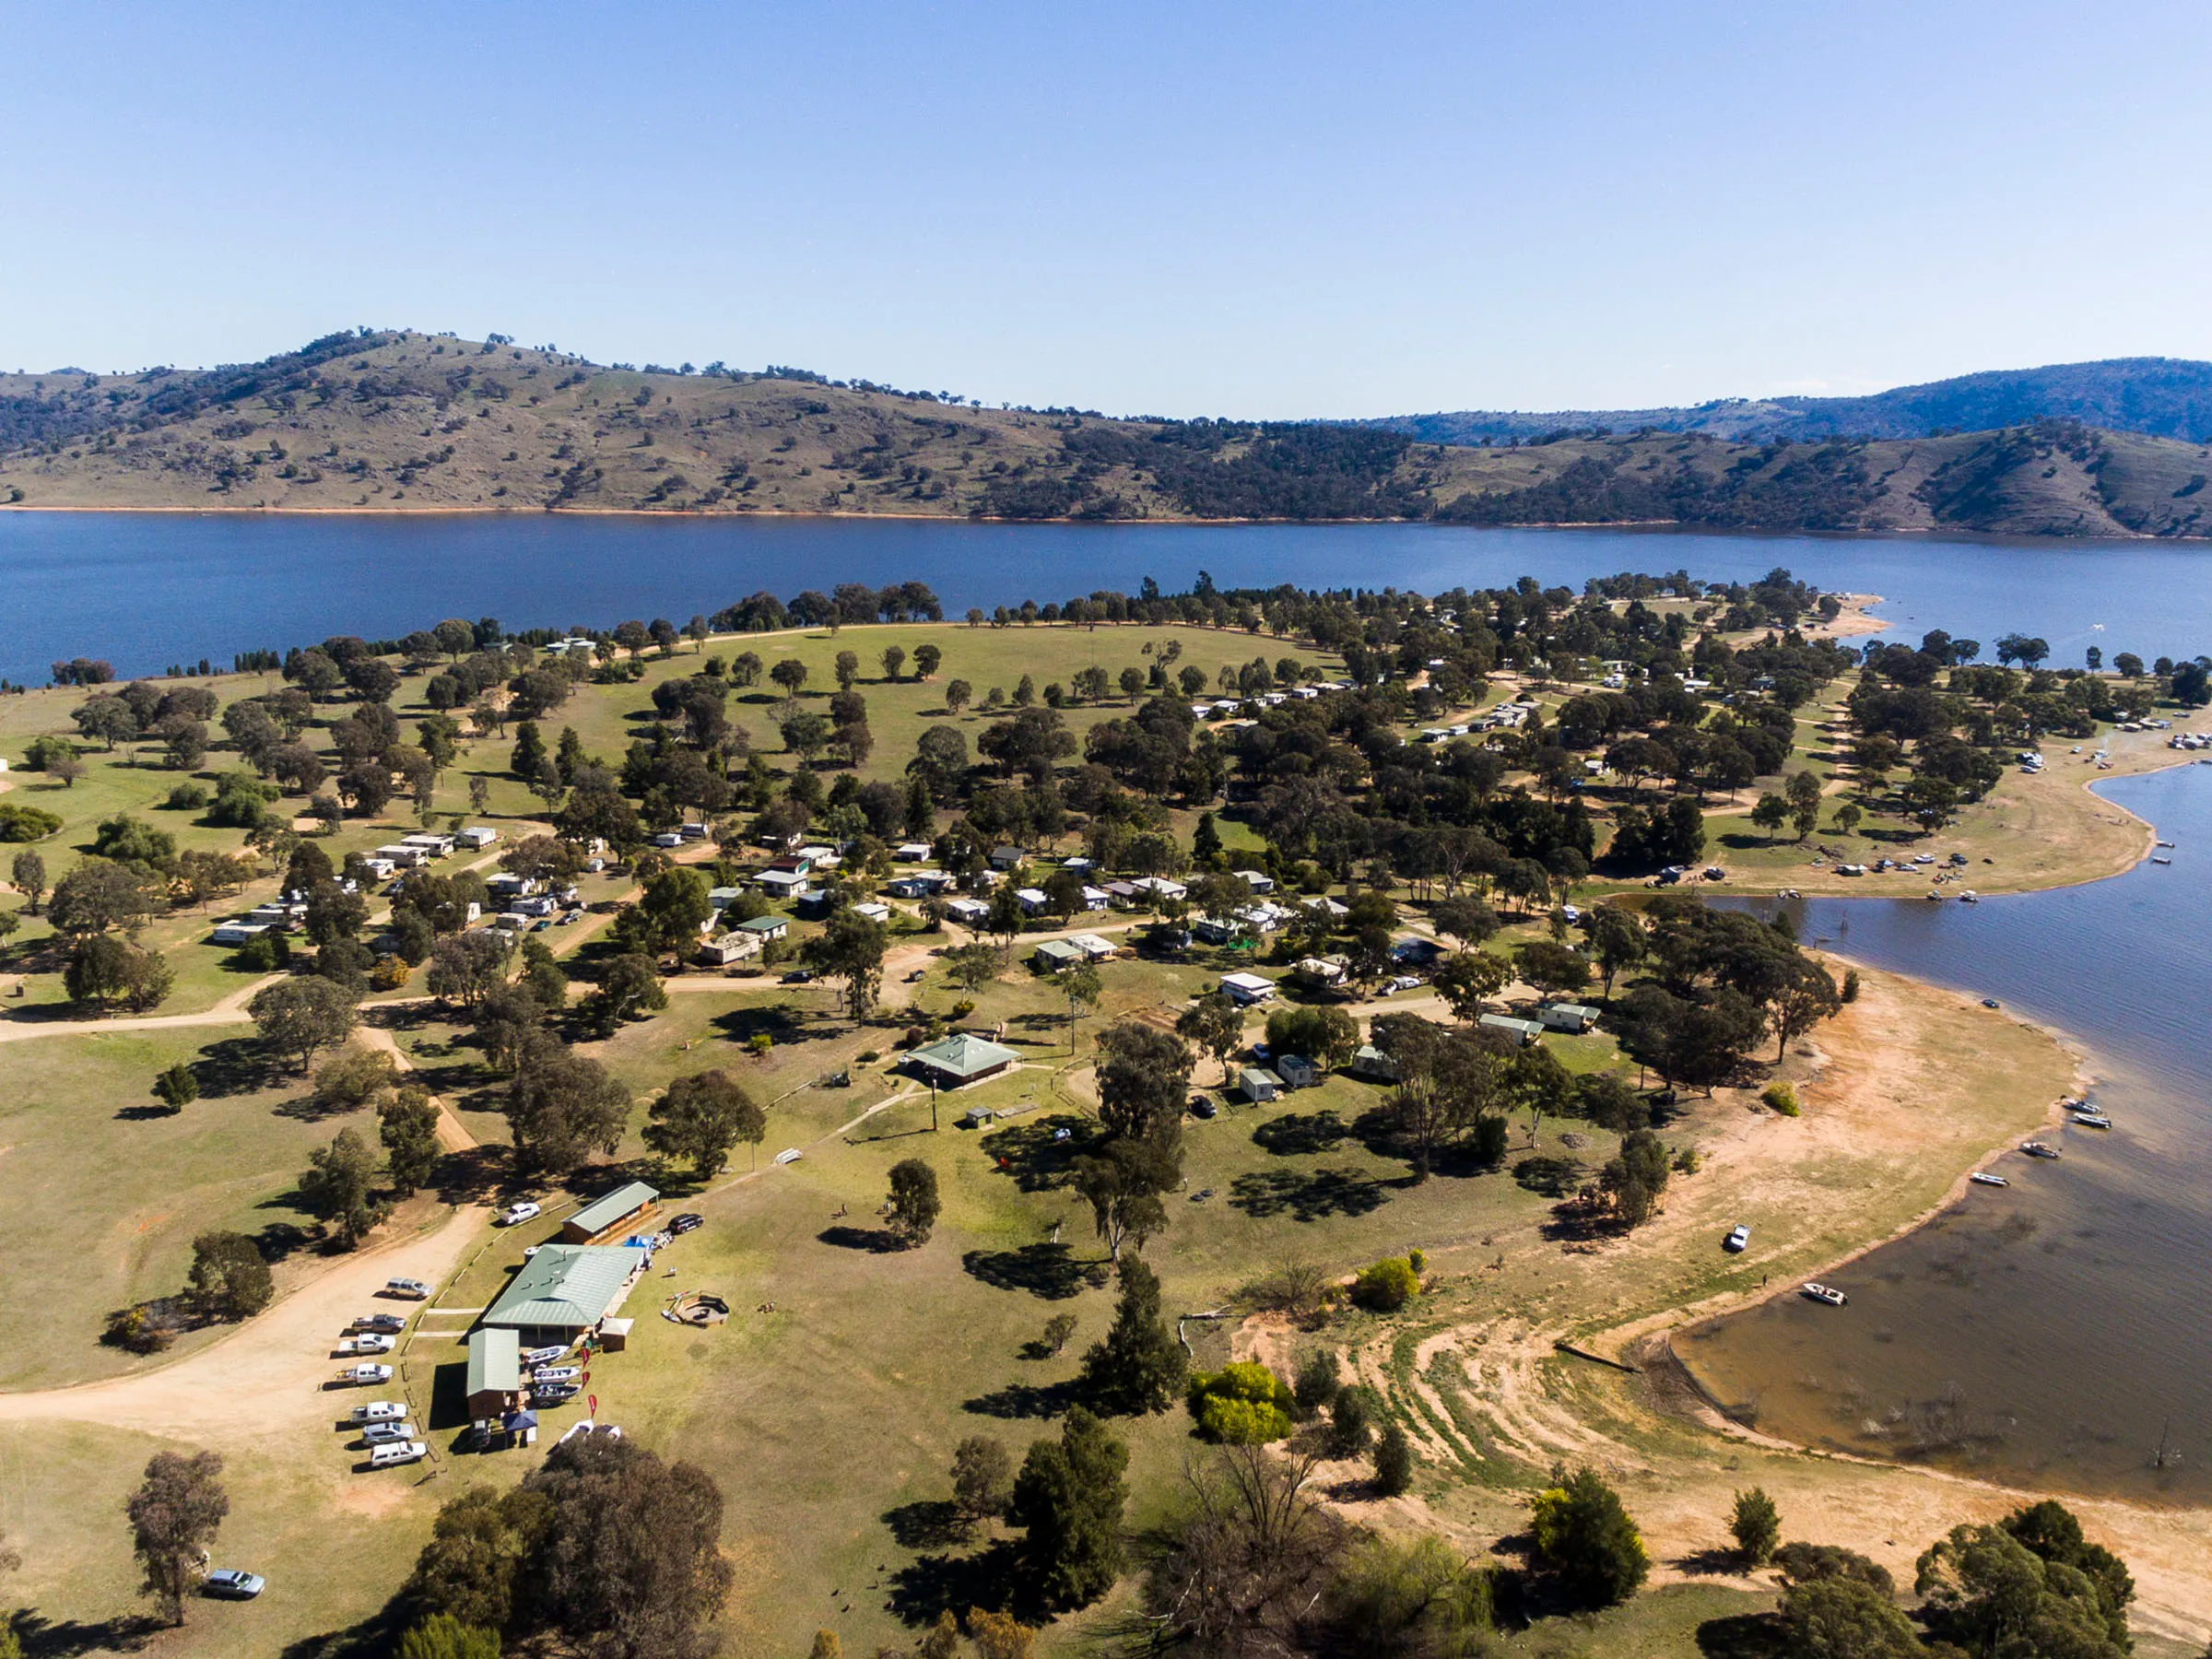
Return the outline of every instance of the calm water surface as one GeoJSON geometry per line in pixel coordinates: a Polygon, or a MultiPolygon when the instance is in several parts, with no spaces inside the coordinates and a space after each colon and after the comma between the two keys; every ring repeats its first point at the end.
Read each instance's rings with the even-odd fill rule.
{"type": "Polygon", "coordinates": [[[1844,1311],[1786,1297],[1677,1342],[1677,1350],[1712,1395],[1765,1430],[1810,1445],[1918,1458],[2029,1484],[2152,1500],[2212,1502],[2212,1318],[2206,1295],[2212,1255],[2212,1070],[2206,1020],[2212,1005],[2212,767],[2193,765],[2107,784],[2100,792],[2156,825],[2172,862],[2075,888],[1936,905],[1921,899],[1817,900],[1789,905],[1804,937],[1853,959],[1988,996],[2067,1032],[2090,1051],[2095,1099],[2116,1121],[2111,1133],[2069,1126],[2042,1135],[2065,1153],[2055,1164],[2008,1153],[1983,1165],[2012,1182],[2008,1189],[1975,1188],[1932,1225],[1836,1271],[1832,1280],[1851,1297],[1844,1311]],[[2163,1436],[2170,1467],[2152,1466],[2163,1436]]]}
{"type": "Polygon", "coordinates": [[[1754,578],[1779,564],[1828,589],[1884,594],[1896,629],[1912,640],[1934,626],[1991,644],[2007,630],[2041,634],[2058,665],[2078,664],[2087,645],[2184,657],[2212,648],[2212,548],[2202,545],[1776,535],[1626,530],[1483,530],[1410,524],[1319,526],[1036,525],[824,519],[702,519],[568,515],[295,516],[6,512],[0,523],[0,677],[39,684],[56,657],[105,656],[127,675],[206,657],[224,665],[240,650],[312,642],[335,631],[389,638],[450,615],[498,618],[510,628],[607,626],[627,617],[688,618],[765,588],[782,596],[841,582],[927,581],[956,613],[974,605],[1056,601],[1106,587],[1134,592],[1147,574],[1175,592],[1207,570],[1220,585],[1441,589],[1507,584],[1522,574],[1576,586],[1591,574],[1683,569],[1706,579],[1754,578]]]}

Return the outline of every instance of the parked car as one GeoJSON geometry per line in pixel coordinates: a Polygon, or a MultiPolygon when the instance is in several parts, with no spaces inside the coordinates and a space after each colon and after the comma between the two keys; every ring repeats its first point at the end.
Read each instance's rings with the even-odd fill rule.
{"type": "Polygon", "coordinates": [[[1192,1101],[1190,1108],[1192,1114],[1201,1119],[1210,1120],[1217,1116],[1218,1108],[1214,1100],[1206,1097],[1199,1097],[1192,1101]]]}
{"type": "Polygon", "coordinates": [[[1418,975],[1398,975],[1390,980],[1385,989],[1385,994],[1393,994],[1403,991],[1408,991],[1419,988],[1423,982],[1418,975]]]}
{"type": "Polygon", "coordinates": [[[348,1368],[338,1374],[337,1381],[347,1385],[372,1385],[389,1382],[394,1374],[394,1368],[388,1364],[366,1363],[348,1368]]]}
{"type": "Polygon", "coordinates": [[[372,1468],[398,1466],[418,1461],[427,1456],[427,1443],[418,1440],[377,1446],[371,1451],[369,1462],[372,1468]]]}
{"type": "Polygon", "coordinates": [[[816,976],[815,971],[808,969],[801,968],[789,971],[782,976],[782,983],[806,983],[814,980],[816,976]]]}
{"type": "Polygon", "coordinates": [[[341,1339],[336,1346],[335,1354],[342,1357],[391,1353],[395,1347],[396,1339],[388,1334],[365,1334],[341,1339]]]}
{"type": "Polygon", "coordinates": [[[395,1277],[386,1281],[382,1294],[406,1300],[427,1300],[432,1293],[432,1288],[428,1282],[414,1278],[395,1277]]]}
{"type": "Polygon", "coordinates": [[[352,1421],[357,1424],[369,1424],[405,1420],[408,1407],[398,1402],[378,1401],[353,1407],[350,1414],[352,1421]]]}
{"type": "Polygon", "coordinates": [[[673,1235],[681,1235],[696,1230],[703,1225],[704,1217],[697,1213],[686,1212],[675,1216],[669,1223],[668,1231],[673,1235]]]}
{"type": "Polygon", "coordinates": [[[1747,1226],[1740,1224],[1734,1227],[1725,1239],[1724,1248],[1732,1253],[1738,1253],[1747,1248],[1750,1237],[1750,1231],[1747,1226]]]}
{"type": "Polygon", "coordinates": [[[355,1332],[373,1332],[397,1335],[406,1331],[406,1316],[390,1312],[377,1312],[357,1316],[350,1329],[355,1332]]]}
{"type": "Polygon", "coordinates": [[[499,1225],[510,1227],[521,1224],[535,1218],[542,1213],[541,1206],[535,1202],[520,1201],[508,1206],[498,1218],[499,1225]]]}
{"type": "Polygon", "coordinates": [[[203,1592],[209,1596],[231,1599],[253,1599],[265,1589],[265,1579],[261,1575],[237,1569],[221,1569],[208,1572],[203,1582],[203,1592]]]}
{"type": "Polygon", "coordinates": [[[365,1443],[371,1447],[411,1441],[415,1434],[415,1428],[410,1421],[372,1423],[364,1429],[362,1438],[365,1443]]]}

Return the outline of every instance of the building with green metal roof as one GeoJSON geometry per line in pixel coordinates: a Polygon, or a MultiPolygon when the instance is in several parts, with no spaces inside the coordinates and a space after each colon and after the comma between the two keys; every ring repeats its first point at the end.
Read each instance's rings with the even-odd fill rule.
{"type": "Polygon", "coordinates": [[[479,1326],[466,1339],[465,1393],[469,1416],[475,1422],[499,1418],[520,1403],[522,1390],[519,1337],[514,1328],[479,1326]]]}
{"type": "Polygon", "coordinates": [[[571,1215],[563,1225],[562,1237],[567,1243],[590,1243],[615,1230],[626,1229],[644,1217],[660,1196],[655,1189],[642,1182],[630,1182],[606,1194],[571,1215]]]}
{"type": "Polygon", "coordinates": [[[512,1330],[521,1342],[534,1347],[571,1341],[616,1309],[650,1262],[650,1252],[637,1247],[549,1243],[539,1248],[481,1319],[482,1326],[512,1330]]]}
{"type": "Polygon", "coordinates": [[[940,1088],[957,1088],[999,1075],[1019,1063],[1019,1052],[965,1031],[910,1052],[905,1064],[940,1088]]]}

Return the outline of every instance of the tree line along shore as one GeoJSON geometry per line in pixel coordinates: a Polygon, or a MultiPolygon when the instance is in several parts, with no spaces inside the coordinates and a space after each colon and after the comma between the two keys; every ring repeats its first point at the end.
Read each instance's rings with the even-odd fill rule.
{"type": "Polygon", "coordinates": [[[1463,524],[1673,524],[1753,530],[1948,530],[2038,536],[2195,536],[2206,534],[2204,445],[2055,418],[1929,436],[1738,441],[1700,431],[1575,427],[1439,443],[1374,424],[1112,418],[1077,408],[994,408],[952,394],[831,380],[798,370],[602,365],[554,349],[405,330],[336,333],[262,362],[212,370],[0,375],[0,508],[334,512],[580,511],[683,514],[841,513],[1049,521],[1418,520],[1463,524]]]}
{"type": "MultiPolygon", "coordinates": [[[[2065,1084],[2055,1045],[1979,1008],[1938,1016],[1696,892],[1780,886],[1925,851],[2008,863],[2007,792],[2085,793],[2018,769],[2023,746],[2185,734],[2206,700],[2203,662],[2055,665],[2034,639],[1853,648],[1832,637],[1846,606],[1781,572],[1737,585],[1675,574],[1430,595],[1148,590],[946,618],[921,583],[742,600],[716,614],[546,636],[450,618],[394,641],[344,638],[126,685],[95,658],[56,664],[57,687],[0,698],[8,874],[9,1192],[35,1296],[0,1320],[11,1388],[226,1371],[289,1397],[307,1359],[263,1344],[273,1313],[394,1240],[464,1240],[395,1357],[448,1478],[326,1538],[367,1488],[322,1433],[208,1431],[209,1462],[161,1462],[121,1423],[40,1450],[86,1496],[11,1530],[29,1619],[128,1619],[137,1581],[211,1653],[311,1638],[462,1653],[533,1641],[629,1651],[1021,1652],[1172,1630],[1196,1652],[1510,1652],[1577,1625],[1608,1652],[1671,1652],[1710,1624],[1766,1653],[1871,1630],[1888,1653],[2037,1633],[2116,1653],[2136,1597],[2116,1559],[2148,1547],[2112,1505],[2074,1518],[1956,1488],[1905,1546],[1873,1539],[1864,1481],[1763,1452],[1739,1504],[1714,1447],[1628,1391],[1604,1404],[1564,1391],[1589,1432],[1561,1444],[1530,1432],[1525,1398],[1431,1361],[1519,1330],[1606,1328],[1813,1269],[1925,1208],[1962,1165],[2065,1084]],[[729,1324],[693,1333],[639,1303],[630,1347],[590,1361],[605,1435],[515,1453],[474,1452],[450,1397],[469,1319],[576,1205],[634,1179],[704,1220],[668,1246],[680,1287],[723,1296],[729,1324]],[[1917,1141],[1872,1076],[1885,1030],[1914,1019],[1967,1059],[1917,1141]],[[285,1552],[283,1582],[257,1606],[203,1606],[180,1566],[207,1540],[285,1552]],[[476,829],[490,837],[410,868],[385,849],[476,829]],[[947,1095],[940,1052],[982,1055],[984,1079],[947,1095]],[[1722,1256],[1711,1223],[1741,1210],[1754,1248],[1722,1256]],[[494,1232],[479,1208],[524,1200],[542,1213],[494,1232]],[[217,922],[269,913],[268,924],[218,946],[217,922]]],[[[2201,1615],[2154,1561],[2142,1613],[2162,1630],[2201,1615]]]]}

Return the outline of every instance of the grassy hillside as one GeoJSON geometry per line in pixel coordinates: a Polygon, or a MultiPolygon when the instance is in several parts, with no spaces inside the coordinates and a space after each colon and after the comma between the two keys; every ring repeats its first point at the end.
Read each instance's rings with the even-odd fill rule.
{"type": "MultiPolygon", "coordinates": [[[[1567,435],[1500,447],[1461,447],[1370,426],[1112,419],[1083,412],[982,408],[943,396],[803,376],[605,367],[550,351],[405,332],[330,337],[261,364],[108,377],[72,371],[0,377],[0,505],[37,508],[887,513],[1012,519],[1428,519],[1471,524],[1667,522],[1756,529],[1959,529],[2031,535],[2201,535],[2210,451],[2200,445],[2055,418],[1933,438],[1743,442],[1705,432],[1567,435]]],[[[1995,394],[1959,407],[1997,417],[2012,406],[1995,394]]],[[[2105,408],[2085,392],[2066,407],[2105,408]]]]}

